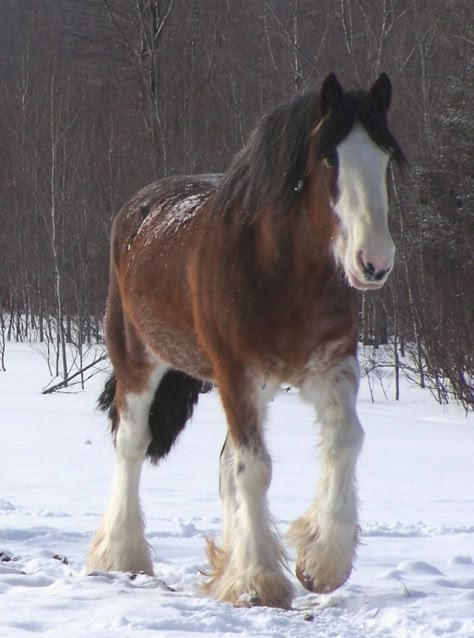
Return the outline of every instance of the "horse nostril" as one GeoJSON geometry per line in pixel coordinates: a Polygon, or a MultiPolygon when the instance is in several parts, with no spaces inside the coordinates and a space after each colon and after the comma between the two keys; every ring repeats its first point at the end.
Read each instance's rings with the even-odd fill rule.
{"type": "Polygon", "coordinates": [[[381,281],[384,277],[389,271],[389,269],[384,269],[386,270],[381,270],[376,273],[375,272],[374,279],[377,281],[381,281]]]}
{"type": "Polygon", "coordinates": [[[362,265],[364,273],[367,277],[367,278],[371,279],[374,277],[375,273],[375,268],[373,264],[369,262],[370,263],[364,263],[366,262],[362,261],[362,265]]]}
{"type": "Polygon", "coordinates": [[[382,280],[389,271],[391,269],[383,269],[376,271],[375,267],[371,262],[365,263],[362,259],[361,261],[363,270],[365,275],[368,280],[374,280],[378,282],[382,280]]]}

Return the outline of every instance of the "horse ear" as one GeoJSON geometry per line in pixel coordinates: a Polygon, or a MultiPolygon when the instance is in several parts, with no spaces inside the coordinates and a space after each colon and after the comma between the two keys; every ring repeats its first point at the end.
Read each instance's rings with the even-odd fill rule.
{"type": "Polygon", "coordinates": [[[325,79],[322,84],[319,101],[320,101],[320,113],[321,117],[325,117],[328,113],[338,106],[342,99],[343,94],[343,90],[334,73],[330,73],[325,79]]]}
{"type": "Polygon", "coordinates": [[[392,91],[391,81],[386,73],[382,73],[372,86],[369,92],[369,96],[379,110],[385,113],[387,112],[390,106],[392,91]]]}

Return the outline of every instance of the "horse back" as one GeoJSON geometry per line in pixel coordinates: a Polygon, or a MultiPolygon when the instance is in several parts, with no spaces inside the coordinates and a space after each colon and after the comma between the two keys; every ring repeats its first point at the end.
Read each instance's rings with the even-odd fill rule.
{"type": "Polygon", "coordinates": [[[120,268],[129,258],[133,259],[140,250],[140,260],[148,246],[155,250],[155,245],[175,244],[178,237],[178,231],[183,230],[197,213],[209,196],[219,185],[222,175],[203,175],[201,176],[184,176],[164,178],[143,188],[123,206],[113,221],[111,237],[111,258],[114,266],[120,268]]]}

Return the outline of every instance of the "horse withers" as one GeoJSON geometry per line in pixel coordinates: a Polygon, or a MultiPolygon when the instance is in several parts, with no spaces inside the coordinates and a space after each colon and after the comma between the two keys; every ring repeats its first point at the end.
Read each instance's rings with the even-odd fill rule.
{"type": "Polygon", "coordinates": [[[343,584],[351,573],[358,537],[358,524],[355,467],[364,436],[355,408],[359,377],[357,357],[358,325],[357,291],[381,288],[392,269],[395,249],[388,228],[387,169],[390,161],[404,162],[403,154],[386,121],[391,98],[391,80],[383,73],[368,91],[344,91],[333,73],[324,80],[319,94],[307,92],[263,117],[224,175],[165,178],[141,190],[118,214],[112,228],[109,291],[105,323],[107,346],[114,371],[99,401],[109,411],[116,448],[116,466],[111,498],[88,557],[88,570],[140,571],[153,575],[151,552],[145,538],[139,491],[141,468],[147,455],[155,463],[166,455],[190,416],[201,392],[211,383],[217,384],[229,428],[220,459],[220,493],[224,513],[221,547],[210,541],[207,546],[211,569],[205,588],[209,595],[239,605],[290,606],[294,590],[286,570],[286,557],[266,503],[271,476],[271,459],[266,447],[263,426],[267,404],[285,382],[299,389],[302,398],[314,405],[321,427],[322,470],[315,501],[291,527],[288,536],[297,549],[296,576],[310,592],[331,592],[343,584]]]}

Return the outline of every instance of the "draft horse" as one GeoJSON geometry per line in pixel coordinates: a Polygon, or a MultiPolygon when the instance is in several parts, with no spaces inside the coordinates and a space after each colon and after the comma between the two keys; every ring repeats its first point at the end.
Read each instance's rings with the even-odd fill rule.
{"type": "Polygon", "coordinates": [[[286,569],[286,559],[266,502],[272,469],[263,429],[266,407],[283,382],[293,385],[314,406],[321,425],[322,470],[315,502],[290,528],[289,537],[297,552],[296,576],[311,592],[329,592],[344,584],[351,572],[358,539],[358,524],[355,467],[364,436],[355,408],[359,377],[357,357],[358,327],[357,291],[381,288],[394,265],[394,245],[388,229],[387,168],[391,159],[400,164],[405,158],[387,123],[392,83],[383,73],[368,91],[344,91],[333,73],[323,81],[319,95],[312,91],[282,105],[263,117],[224,175],[169,177],[144,188],[124,206],[114,220],[111,239],[110,281],[105,323],[107,346],[114,371],[99,401],[109,411],[116,448],[116,466],[110,501],[88,556],[88,569],[154,572],[150,549],[145,539],[139,492],[141,468],[146,456],[155,463],[166,455],[190,416],[201,392],[208,383],[217,385],[229,427],[220,460],[220,493],[223,509],[223,533],[220,547],[209,541],[210,574],[205,587],[210,596],[239,605],[290,606],[294,591],[286,569]]]}

